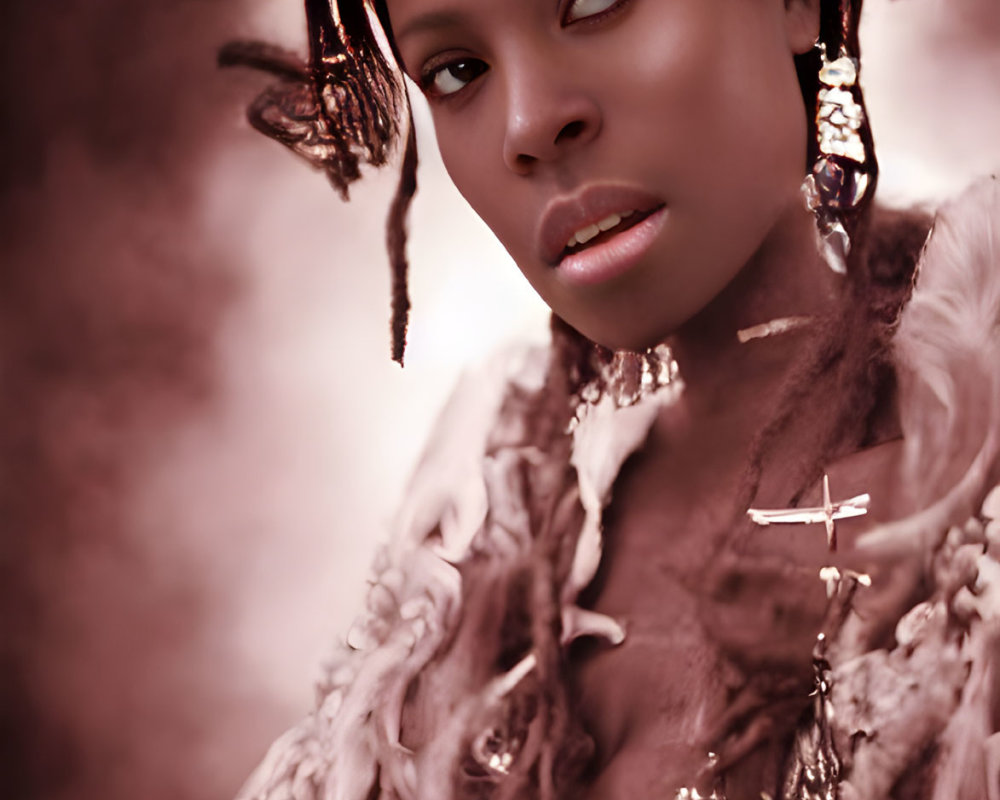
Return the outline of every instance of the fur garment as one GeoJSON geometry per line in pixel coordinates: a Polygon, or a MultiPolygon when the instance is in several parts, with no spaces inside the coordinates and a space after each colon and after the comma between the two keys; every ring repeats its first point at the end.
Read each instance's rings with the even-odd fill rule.
{"type": "MultiPolygon", "coordinates": [[[[464,380],[443,414],[397,518],[395,539],[379,553],[366,613],[330,662],[315,711],[277,741],[242,789],[238,800],[411,800],[545,796],[537,784],[540,764],[553,771],[587,756],[585,744],[566,736],[558,748],[550,747],[561,721],[527,706],[538,680],[559,659],[523,626],[523,597],[552,582],[560,588],[551,606],[561,620],[562,644],[585,635],[616,643],[625,635],[614,620],[577,607],[577,598],[596,573],[602,554],[601,516],[624,460],[643,444],[664,397],[624,409],[597,408],[572,437],[537,429],[538,403],[544,401],[547,353],[511,350],[488,369],[464,380]],[[516,746],[506,754],[480,733],[506,729],[516,746]]],[[[836,641],[831,648],[829,705],[839,765],[836,788],[843,800],[1000,800],[1000,489],[996,489],[1000,448],[1000,183],[986,178],[940,210],[920,262],[915,288],[894,336],[906,476],[915,514],[867,532],[858,547],[879,558],[916,558],[924,566],[922,599],[899,619],[890,646],[859,653],[836,641]]],[[[815,721],[804,724],[793,759],[806,775],[815,721]]],[[[801,783],[787,785],[785,797],[800,800],[822,796],[801,783]]]]}

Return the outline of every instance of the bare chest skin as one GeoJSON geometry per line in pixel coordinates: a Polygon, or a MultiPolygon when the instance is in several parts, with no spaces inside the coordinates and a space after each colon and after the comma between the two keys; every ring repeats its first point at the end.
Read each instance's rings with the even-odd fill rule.
{"type": "MultiPolygon", "coordinates": [[[[598,747],[598,766],[585,798],[672,797],[679,787],[692,785],[723,733],[735,731],[745,738],[747,753],[726,776],[729,799],[758,798],[762,789],[773,790],[787,731],[806,705],[812,679],[810,653],[826,607],[824,586],[818,579],[819,568],[830,562],[822,526],[774,526],[750,534],[753,539],[730,564],[736,565],[720,583],[718,568],[733,518],[749,442],[745,417],[709,415],[694,427],[686,420],[672,420],[668,417],[655,427],[646,446],[625,465],[605,518],[607,550],[602,570],[585,598],[592,607],[625,622],[627,641],[619,647],[575,651],[571,666],[581,714],[598,747]]],[[[892,487],[900,442],[893,441],[848,457],[827,469],[838,498],[869,490],[874,499],[869,519],[838,524],[842,551],[849,554],[854,537],[877,519],[892,516],[892,487]]],[[[884,580],[879,589],[894,603],[905,593],[906,581],[884,580]]]]}

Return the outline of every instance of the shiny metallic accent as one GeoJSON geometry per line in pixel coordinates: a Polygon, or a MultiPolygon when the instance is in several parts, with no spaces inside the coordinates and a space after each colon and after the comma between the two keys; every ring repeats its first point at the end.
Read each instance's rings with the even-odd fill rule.
{"type": "Polygon", "coordinates": [[[635,404],[645,395],[653,393],[670,384],[676,377],[679,370],[668,346],[661,344],[642,353],[627,351],[616,351],[610,365],[603,375],[607,391],[617,407],[627,407],[635,404]]]}
{"type": "Polygon", "coordinates": [[[488,774],[494,778],[500,779],[508,775],[527,738],[527,725],[514,693],[533,673],[537,665],[537,658],[534,653],[530,653],[507,672],[491,681],[485,692],[488,700],[492,722],[477,735],[471,744],[469,752],[475,762],[488,774]]]}
{"type": "MultiPolygon", "coordinates": [[[[836,749],[833,732],[834,710],[831,699],[833,684],[833,670],[826,656],[831,634],[827,631],[818,634],[813,651],[814,690],[813,719],[798,730],[788,762],[780,796],[782,800],[838,800],[842,765],[836,749]]],[[[837,550],[836,520],[867,515],[871,497],[866,493],[841,501],[831,501],[828,475],[823,476],[823,505],[818,507],[765,510],[750,508],[747,513],[758,525],[824,523],[829,553],[837,550]]],[[[827,565],[819,570],[819,578],[825,582],[829,602],[826,625],[839,626],[851,608],[854,594],[859,587],[871,587],[872,581],[870,575],[827,565]]]]}
{"type": "Polygon", "coordinates": [[[860,164],[866,164],[867,158],[864,144],[859,132],[866,120],[863,108],[850,90],[856,83],[857,71],[853,61],[844,53],[834,62],[827,61],[826,50],[822,48],[823,67],[820,72],[820,81],[827,86],[818,93],[817,124],[820,153],[826,156],[838,156],[860,164]],[[852,72],[847,75],[843,64],[850,64],[852,72]],[[851,82],[845,82],[850,76],[851,82]]]}
{"type": "MultiPolygon", "coordinates": [[[[839,800],[842,765],[835,743],[833,728],[835,713],[831,698],[833,686],[833,670],[827,658],[827,652],[830,636],[822,631],[817,637],[813,652],[814,688],[812,695],[814,699],[812,720],[797,731],[780,795],[781,800],[839,800]]],[[[843,620],[851,606],[857,587],[871,587],[871,576],[827,566],[819,574],[826,581],[828,597],[832,600],[827,620],[843,620]]]]}
{"type": "Polygon", "coordinates": [[[820,81],[828,86],[839,87],[850,87],[856,85],[858,74],[858,64],[856,60],[845,54],[833,61],[824,63],[819,74],[820,81]]]}
{"type": "Polygon", "coordinates": [[[701,773],[704,778],[701,782],[703,788],[691,787],[682,787],[676,790],[672,800],[727,800],[724,783],[724,779],[717,771],[719,763],[719,755],[714,752],[708,752],[705,766],[701,773]],[[706,784],[713,784],[711,789],[704,788],[706,784]]]}
{"type": "Polygon", "coordinates": [[[802,196],[807,209],[811,211],[816,212],[821,208],[821,200],[816,183],[815,176],[811,173],[806,176],[801,187],[802,196]]]}
{"type": "Polygon", "coordinates": [[[607,395],[617,408],[628,407],[667,388],[679,388],[682,384],[677,363],[669,346],[662,343],[643,352],[622,350],[613,352],[609,361],[600,362],[598,351],[592,356],[597,377],[581,386],[573,400],[575,405],[574,415],[569,424],[569,431],[574,430],[590,407],[596,406],[607,395]]]}
{"type": "Polygon", "coordinates": [[[751,508],[746,512],[753,522],[761,526],[767,526],[773,524],[811,524],[824,523],[830,552],[835,552],[837,545],[835,521],[837,520],[867,515],[871,497],[866,493],[841,501],[831,501],[828,475],[824,475],[823,482],[823,506],[767,510],[751,508]]]}
{"type": "Polygon", "coordinates": [[[828,566],[820,569],[819,574],[820,579],[826,584],[827,595],[828,599],[833,597],[839,589],[843,582],[844,578],[849,578],[856,582],[857,584],[866,588],[870,588],[872,584],[872,578],[867,574],[858,572],[848,569],[842,570],[833,566],[828,566]]]}
{"type": "Polygon", "coordinates": [[[850,239],[842,222],[836,221],[829,224],[828,230],[821,235],[821,252],[823,257],[830,269],[839,274],[847,274],[847,259],[849,255],[851,246],[850,239]]]}
{"type": "MultiPolygon", "coordinates": [[[[528,727],[532,713],[525,710],[524,695],[532,692],[531,683],[538,665],[538,658],[535,652],[530,652],[509,670],[493,679],[482,692],[491,722],[471,741],[469,754],[479,767],[498,782],[510,773],[528,738],[528,727]]],[[[563,630],[561,640],[563,646],[581,637],[593,637],[617,647],[625,640],[625,629],[611,617],[575,606],[562,609],[563,630]]]]}
{"type": "Polygon", "coordinates": [[[829,53],[825,42],[818,43],[821,64],[818,76],[821,87],[817,95],[816,126],[818,158],[803,187],[808,206],[815,214],[821,242],[821,252],[828,266],[835,272],[846,274],[853,232],[861,210],[873,192],[877,173],[874,155],[870,150],[871,140],[859,82],[860,66],[856,51],[857,39],[853,26],[858,12],[851,0],[842,0],[840,7],[842,26],[840,38],[833,41],[835,52],[829,53]]]}
{"type": "Polygon", "coordinates": [[[810,316],[790,316],[772,320],[737,331],[737,338],[741,345],[753,340],[781,334],[804,326],[813,322],[814,318],[810,316]]]}
{"type": "Polygon", "coordinates": [[[821,656],[825,646],[824,639],[818,639],[813,661],[814,677],[813,723],[797,731],[793,747],[790,767],[785,777],[781,793],[782,800],[838,800],[841,768],[841,762],[835,746],[831,724],[833,716],[833,710],[830,698],[832,688],[830,664],[821,656]]]}
{"type": "Polygon", "coordinates": [[[471,753],[476,762],[491,775],[498,778],[508,775],[522,744],[510,736],[508,732],[500,728],[487,728],[474,741],[471,748],[471,753]]]}

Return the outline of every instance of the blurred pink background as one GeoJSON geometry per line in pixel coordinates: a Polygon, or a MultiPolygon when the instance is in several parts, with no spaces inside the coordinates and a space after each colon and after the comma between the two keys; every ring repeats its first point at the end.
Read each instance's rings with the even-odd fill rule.
{"type": "MultiPolygon", "coordinates": [[[[423,109],[418,109],[423,162],[411,226],[413,317],[406,370],[388,361],[388,271],[382,247],[383,214],[394,182],[391,170],[355,186],[352,204],[343,205],[322,177],[249,129],[241,110],[267,79],[214,67],[214,49],[230,37],[265,38],[297,48],[304,44],[299,3],[273,0],[147,4],[116,0],[63,1],[3,8],[0,289],[3,402],[0,474],[0,594],[3,600],[1,794],[14,800],[229,798],[272,739],[309,709],[319,665],[358,609],[372,547],[390,530],[393,510],[431,421],[460,369],[510,338],[543,338],[546,311],[443,176],[423,109]]],[[[883,166],[882,196],[887,202],[934,204],[978,175],[1000,167],[1000,4],[995,0],[867,0],[865,80],[883,166]]]]}

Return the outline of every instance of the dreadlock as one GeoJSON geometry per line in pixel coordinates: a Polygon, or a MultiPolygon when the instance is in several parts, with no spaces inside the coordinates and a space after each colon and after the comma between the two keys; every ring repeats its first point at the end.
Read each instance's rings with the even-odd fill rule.
{"type": "MultiPolygon", "coordinates": [[[[392,295],[391,314],[392,359],[403,365],[409,310],[406,216],[416,189],[417,150],[408,94],[398,69],[386,58],[364,0],[316,0],[305,0],[309,45],[309,61],[267,43],[238,41],[225,45],[218,54],[219,66],[248,66],[277,76],[281,81],[267,88],[248,108],[248,119],[254,128],[281,143],[324,173],[343,199],[349,199],[349,185],[360,178],[362,161],[378,168],[386,164],[400,136],[401,122],[406,132],[400,176],[387,220],[386,239],[390,258],[392,295]]],[[[388,32],[388,18],[384,2],[378,2],[375,14],[384,31],[388,32]]],[[[394,44],[389,43],[397,63],[401,63],[394,44]]]]}

